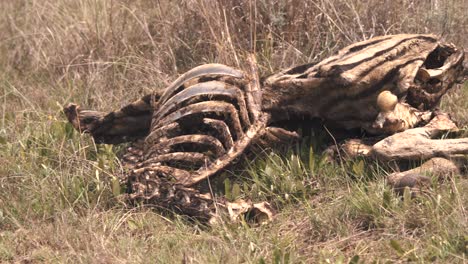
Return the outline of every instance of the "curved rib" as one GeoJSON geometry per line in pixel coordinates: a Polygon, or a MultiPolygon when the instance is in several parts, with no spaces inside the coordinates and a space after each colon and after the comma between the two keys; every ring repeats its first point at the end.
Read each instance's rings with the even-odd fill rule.
{"type": "Polygon", "coordinates": [[[179,124],[175,122],[173,122],[153,130],[146,138],[145,141],[145,145],[147,146],[151,146],[160,142],[161,137],[169,138],[172,137],[176,136],[181,133],[181,129],[179,124]]]}
{"type": "Polygon", "coordinates": [[[230,133],[228,125],[223,121],[215,119],[205,118],[204,117],[203,122],[204,124],[211,127],[212,128],[217,131],[217,135],[222,143],[223,143],[224,147],[228,150],[232,148],[234,144],[231,133],[230,133]]]}
{"type": "Polygon", "coordinates": [[[187,88],[172,97],[159,107],[159,111],[154,114],[153,119],[153,123],[155,124],[162,118],[186,101],[197,96],[207,95],[208,96],[227,96],[232,100],[236,102],[239,107],[239,114],[244,125],[249,127],[250,123],[247,111],[244,97],[240,89],[234,86],[229,85],[225,83],[217,81],[210,81],[208,82],[198,83],[187,88]]]}
{"type": "Polygon", "coordinates": [[[173,177],[176,181],[180,182],[179,181],[183,182],[190,178],[190,172],[184,170],[171,167],[167,166],[160,165],[156,166],[144,167],[142,168],[133,170],[132,173],[136,175],[141,175],[146,172],[150,172],[148,173],[154,172],[165,177],[173,177]]]}
{"type": "Polygon", "coordinates": [[[218,157],[224,154],[226,151],[221,143],[217,138],[207,135],[200,135],[197,134],[193,135],[185,135],[172,138],[161,142],[151,147],[147,155],[148,158],[154,155],[158,155],[170,153],[172,146],[183,144],[202,145],[209,147],[212,152],[218,157]]]}
{"type": "Polygon", "coordinates": [[[225,75],[234,77],[239,78],[244,78],[244,73],[238,70],[232,68],[225,65],[219,64],[206,64],[194,68],[185,73],[178,78],[168,87],[163,95],[160,100],[160,104],[164,103],[169,98],[173,96],[173,95],[181,85],[188,80],[203,76],[210,75],[225,75]]]}
{"type": "Polygon", "coordinates": [[[174,122],[184,117],[192,115],[208,113],[216,113],[224,116],[228,115],[231,121],[231,125],[236,138],[242,137],[243,133],[242,126],[241,126],[236,108],[230,103],[215,101],[208,101],[194,104],[182,108],[170,114],[164,118],[158,123],[158,127],[174,122]]]}
{"type": "Polygon", "coordinates": [[[209,158],[205,155],[203,153],[191,152],[172,152],[174,153],[170,153],[157,156],[146,160],[138,164],[138,167],[144,167],[150,165],[157,165],[153,163],[165,162],[169,162],[173,161],[178,162],[188,162],[193,164],[193,166],[202,166],[208,162],[209,158]]]}
{"type": "Polygon", "coordinates": [[[260,131],[263,131],[270,118],[268,115],[262,115],[258,117],[258,121],[253,124],[245,134],[245,136],[236,141],[232,152],[228,153],[230,154],[221,156],[206,166],[201,168],[185,181],[181,182],[180,183],[187,187],[192,186],[204,180],[217,173],[222,169],[226,167],[231,164],[233,160],[240,156],[250,144],[262,134],[260,131]]]}

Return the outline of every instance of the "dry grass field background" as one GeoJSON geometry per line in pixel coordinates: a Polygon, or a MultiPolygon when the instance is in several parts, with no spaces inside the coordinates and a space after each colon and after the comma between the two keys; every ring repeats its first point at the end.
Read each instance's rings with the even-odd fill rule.
{"type": "MultiPolygon", "coordinates": [[[[142,207],[127,208],[117,197],[125,191],[115,176],[122,172],[117,158],[122,146],[97,145],[87,136],[79,136],[67,123],[61,109],[69,102],[77,102],[84,107],[108,111],[118,108],[151,91],[165,87],[180,74],[197,65],[214,62],[244,68],[247,53],[255,53],[263,76],[294,65],[320,60],[348,44],[378,35],[400,33],[434,33],[459,46],[468,48],[468,3],[464,0],[238,0],[180,0],[3,0],[0,4],[0,262],[141,263],[370,263],[405,262],[467,263],[468,223],[466,208],[468,201],[468,180],[463,175],[452,175],[442,184],[434,184],[427,193],[415,199],[397,197],[385,184],[386,169],[370,161],[355,160],[336,165],[324,162],[319,152],[320,135],[313,135],[285,151],[266,150],[236,170],[226,172],[221,187],[229,199],[244,197],[257,201],[268,200],[280,210],[276,220],[264,226],[251,226],[224,222],[212,227],[206,227],[179,216],[142,207]]],[[[442,103],[442,107],[453,113],[461,127],[468,128],[468,84],[454,88],[442,103]]]]}

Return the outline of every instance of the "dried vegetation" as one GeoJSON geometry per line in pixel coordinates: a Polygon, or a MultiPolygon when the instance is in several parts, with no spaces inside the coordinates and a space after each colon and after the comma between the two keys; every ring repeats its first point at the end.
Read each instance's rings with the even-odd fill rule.
{"type": "MultiPolygon", "coordinates": [[[[427,193],[416,199],[396,197],[385,185],[386,170],[362,160],[346,161],[338,165],[326,164],[319,153],[322,135],[318,132],[284,152],[268,151],[245,162],[249,170],[227,172],[216,185],[230,199],[248,197],[258,200],[268,199],[281,209],[276,221],[268,225],[257,227],[224,223],[209,229],[179,217],[145,208],[126,208],[117,198],[126,186],[119,186],[116,176],[121,171],[117,156],[120,147],[94,145],[89,137],[77,135],[67,123],[61,111],[61,107],[72,100],[88,107],[109,110],[125,105],[147,92],[164,87],[179,74],[201,63],[216,62],[244,68],[247,52],[255,53],[263,75],[298,64],[316,61],[353,42],[384,34],[399,33],[437,33],[461,47],[468,48],[468,8],[466,1],[416,0],[381,1],[373,0],[274,0],[211,1],[197,0],[170,1],[82,0],[18,0],[0,2],[0,140],[0,262],[84,262],[121,263],[136,262],[233,263],[300,262],[343,263],[403,261],[466,263],[468,232],[466,209],[468,188],[466,177],[454,174],[444,183],[434,185],[427,193]]],[[[456,88],[444,100],[441,107],[451,111],[464,129],[468,123],[468,84],[456,88]]]]}

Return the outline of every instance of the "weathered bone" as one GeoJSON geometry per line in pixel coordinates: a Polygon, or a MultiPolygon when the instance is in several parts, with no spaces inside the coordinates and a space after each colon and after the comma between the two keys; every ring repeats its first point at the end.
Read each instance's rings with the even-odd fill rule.
{"type": "Polygon", "coordinates": [[[217,135],[219,140],[223,143],[224,147],[228,150],[232,148],[234,144],[234,142],[228,126],[225,122],[216,119],[204,118],[203,120],[203,124],[205,124],[211,127],[217,131],[217,135]]]}
{"type": "Polygon", "coordinates": [[[257,140],[263,130],[266,129],[266,124],[267,116],[259,116],[256,124],[250,128],[245,134],[246,136],[236,142],[236,144],[233,149],[228,152],[229,155],[225,155],[221,157],[214,161],[205,168],[201,168],[199,172],[195,174],[193,174],[189,181],[187,181],[183,184],[186,186],[192,186],[204,180],[217,173],[222,169],[230,165],[232,161],[238,158],[247,148],[253,141],[257,140]]]}
{"type": "Polygon", "coordinates": [[[419,167],[405,171],[391,173],[387,178],[387,183],[399,194],[403,194],[404,188],[409,188],[413,196],[421,192],[422,188],[430,184],[431,180],[425,174],[429,173],[436,176],[440,179],[446,178],[448,175],[460,173],[461,168],[465,166],[468,162],[467,158],[458,154],[461,153],[468,153],[468,139],[455,139],[433,140],[432,138],[444,132],[457,130],[456,125],[444,114],[438,114],[426,127],[410,129],[386,138],[376,143],[372,139],[365,142],[359,139],[347,140],[342,149],[347,156],[353,158],[359,156],[378,158],[378,160],[387,162],[391,161],[395,162],[403,160],[409,160],[418,161],[431,158],[419,167]]]}
{"type": "Polygon", "coordinates": [[[395,95],[389,91],[384,91],[380,93],[377,98],[377,105],[380,111],[385,112],[394,110],[397,103],[398,103],[398,99],[396,95],[395,95]]]}
{"type": "Polygon", "coordinates": [[[407,101],[416,108],[421,109],[431,109],[437,105],[442,97],[456,82],[463,81],[464,75],[468,76],[466,70],[463,65],[464,58],[464,54],[463,50],[457,50],[453,45],[441,45],[441,49],[444,49],[444,53],[451,53],[441,67],[432,69],[420,68],[416,77],[416,79],[422,82],[421,84],[415,84],[408,89],[407,101]],[[438,80],[435,84],[430,80],[438,80]]]}
{"type": "MultiPolygon", "coordinates": [[[[413,90],[419,87],[415,82],[418,71],[434,51],[440,50],[447,54],[453,54],[456,59],[461,53],[452,46],[440,44],[436,36],[430,35],[397,35],[379,37],[355,44],[345,48],[336,55],[318,63],[298,66],[281,72],[267,78],[263,92],[263,110],[272,114],[274,121],[288,119],[306,119],[314,117],[323,119],[335,126],[347,129],[360,128],[375,134],[398,132],[388,130],[378,131],[373,124],[377,115],[380,111],[375,103],[378,96],[382,91],[388,91],[396,95],[401,103],[409,90],[413,90]]],[[[447,71],[447,78],[453,79],[459,71],[459,63],[444,62],[451,71],[447,71]]],[[[420,111],[430,110],[437,105],[432,103],[423,105],[420,111]]],[[[448,82],[443,84],[445,91],[453,86],[454,82],[448,82]]],[[[407,122],[407,129],[418,123],[407,122]]],[[[413,101],[409,104],[415,107],[420,105],[413,101]]]]}
{"type": "MultiPolygon", "coordinates": [[[[444,76],[446,76],[448,71],[453,68],[456,67],[461,66],[464,56],[464,52],[462,51],[457,51],[459,52],[454,52],[446,61],[442,67],[431,69],[421,68],[419,69],[418,76],[422,76],[422,81],[428,81],[433,78],[442,81],[444,81],[444,76]]],[[[453,50],[456,47],[452,47],[453,50]]]]}
{"type": "Polygon", "coordinates": [[[293,142],[299,140],[300,138],[299,134],[297,132],[291,131],[278,127],[267,127],[261,136],[261,139],[266,143],[261,147],[267,147],[273,143],[281,144],[285,144],[293,142]]]}
{"type": "Polygon", "coordinates": [[[196,146],[199,145],[203,145],[209,147],[212,152],[218,157],[226,152],[221,142],[216,138],[211,136],[205,135],[185,135],[181,136],[178,136],[161,142],[155,145],[147,150],[147,157],[155,155],[166,154],[170,151],[169,148],[174,147],[172,146],[183,144],[196,146]]]}
{"type": "MultiPolygon", "coordinates": [[[[437,37],[430,35],[397,35],[379,37],[348,46],[333,56],[319,63],[298,66],[271,76],[260,84],[255,60],[253,56],[248,57],[250,68],[249,74],[223,65],[213,64],[196,67],[181,76],[168,87],[164,93],[149,97],[121,110],[107,114],[99,112],[82,110],[73,105],[65,109],[68,118],[79,131],[91,133],[98,142],[122,142],[132,137],[146,137],[143,152],[136,150],[125,156],[133,170],[127,175],[130,188],[129,200],[140,201],[206,220],[212,217],[216,207],[233,211],[233,205],[238,207],[237,213],[254,209],[263,212],[250,202],[231,204],[222,200],[216,202],[212,196],[199,193],[198,184],[230,165],[253,143],[260,142],[270,145],[296,139],[299,135],[281,128],[267,126],[283,122],[307,122],[316,118],[324,120],[331,126],[347,129],[362,129],[375,134],[390,134],[405,130],[375,144],[366,142],[366,148],[357,148],[359,153],[386,161],[404,159],[417,160],[468,152],[467,139],[432,140],[434,136],[444,130],[454,129],[454,124],[439,116],[422,128],[410,129],[428,121],[441,96],[458,81],[463,70],[463,53],[452,45],[440,43],[437,37]],[[410,147],[400,146],[405,141],[410,147]]],[[[416,186],[421,177],[405,176],[396,181],[395,186],[416,186]]],[[[355,144],[351,149],[364,145],[355,144]]]]}
{"type": "Polygon", "coordinates": [[[228,115],[230,121],[229,124],[231,129],[232,129],[231,133],[237,138],[242,137],[243,131],[236,108],[232,104],[224,102],[216,101],[207,101],[193,104],[182,108],[170,114],[159,121],[156,127],[157,128],[176,121],[184,117],[200,114],[215,113],[222,116],[228,115]]]}
{"type": "Polygon", "coordinates": [[[238,88],[234,87],[218,81],[210,81],[196,84],[185,89],[165,102],[165,103],[161,105],[159,110],[155,113],[153,118],[154,122],[159,122],[160,119],[164,117],[169,113],[174,111],[180,107],[182,103],[192,98],[203,95],[208,95],[212,98],[218,96],[225,96],[231,98],[231,101],[235,101],[239,106],[239,113],[241,120],[245,126],[250,126],[250,121],[246,109],[244,98],[242,94],[238,88]]]}
{"type": "Polygon", "coordinates": [[[202,153],[190,152],[174,152],[172,153],[164,154],[156,156],[157,157],[150,158],[138,164],[137,167],[141,168],[147,166],[152,166],[159,163],[170,162],[188,162],[192,164],[192,166],[196,166],[200,167],[206,164],[210,161],[209,157],[202,153]]]}
{"type": "Polygon", "coordinates": [[[116,144],[124,142],[133,141],[144,137],[149,133],[151,120],[153,112],[152,103],[158,100],[164,91],[158,91],[153,94],[145,96],[116,111],[106,114],[102,112],[81,109],[77,104],[70,104],[64,108],[64,112],[70,122],[77,131],[90,133],[98,143],[116,144]]]}
{"type": "MultiPolygon", "coordinates": [[[[173,178],[178,181],[183,182],[190,178],[190,174],[188,171],[171,167],[167,166],[159,165],[160,166],[155,166],[145,167],[133,170],[131,174],[135,174],[142,175],[143,173],[150,172],[161,174],[165,177],[169,178],[167,179],[173,178]]],[[[151,177],[144,180],[150,180],[155,177],[151,177]]]]}
{"type": "Polygon", "coordinates": [[[454,139],[431,139],[444,132],[455,131],[458,129],[454,122],[445,114],[439,114],[434,118],[425,127],[410,129],[403,132],[392,135],[375,144],[372,149],[372,155],[379,160],[421,160],[428,159],[432,157],[447,157],[456,154],[468,154],[468,138],[454,139]]]}
{"type": "Polygon", "coordinates": [[[263,224],[272,220],[274,216],[275,212],[272,208],[271,205],[265,202],[254,204],[250,201],[239,200],[234,202],[226,202],[226,207],[228,211],[230,217],[232,221],[244,220],[247,222],[253,222],[259,224],[263,224]]]}
{"type": "Polygon", "coordinates": [[[256,55],[250,54],[248,55],[247,60],[250,72],[249,76],[246,77],[250,80],[249,85],[245,85],[246,100],[248,108],[248,112],[250,113],[251,117],[251,122],[254,123],[258,122],[263,114],[261,113],[262,109],[262,95],[261,84],[259,78],[257,63],[255,56],[256,55]]]}
{"type": "Polygon", "coordinates": [[[396,103],[391,111],[384,111],[379,113],[371,129],[366,129],[375,134],[380,134],[384,133],[391,134],[409,129],[415,126],[423,121],[428,121],[431,115],[431,112],[421,112],[416,109],[405,103],[396,103]]]}
{"type": "Polygon", "coordinates": [[[210,76],[231,76],[237,78],[244,78],[243,72],[237,70],[225,65],[219,64],[207,64],[196,67],[182,75],[176,80],[168,87],[166,92],[161,98],[159,102],[164,103],[177,92],[177,88],[178,89],[186,82],[192,79],[203,76],[205,77],[210,76]]]}
{"type": "Polygon", "coordinates": [[[445,158],[435,157],[427,161],[420,166],[416,168],[402,172],[396,172],[388,175],[387,180],[388,184],[392,186],[397,193],[402,194],[405,188],[409,188],[413,194],[419,193],[424,186],[430,184],[430,178],[425,175],[427,174],[431,174],[439,178],[439,179],[446,178],[450,175],[460,173],[461,164],[445,158]]]}
{"type": "Polygon", "coordinates": [[[427,124],[423,127],[410,129],[395,134],[385,138],[377,142],[371,140],[367,142],[359,139],[347,140],[341,149],[350,157],[355,157],[359,156],[372,157],[378,160],[385,161],[390,161],[409,160],[418,161],[428,159],[434,157],[447,157],[459,154],[468,154],[468,139],[463,138],[459,139],[432,139],[446,132],[455,132],[459,129],[454,122],[450,119],[448,115],[440,113],[427,124]]]}
{"type": "MultiPolygon", "coordinates": [[[[339,149],[336,149],[336,151],[341,151],[346,155],[344,156],[348,158],[367,157],[371,157],[372,146],[380,140],[371,140],[367,139],[367,141],[366,141],[362,139],[349,139],[339,146],[339,149]]],[[[333,149],[331,154],[335,155],[335,149],[333,149]]]]}
{"type": "Polygon", "coordinates": [[[180,126],[177,122],[174,122],[170,123],[153,130],[146,138],[145,141],[146,145],[146,149],[156,144],[157,144],[163,140],[170,138],[172,138],[181,134],[182,130],[180,126]]]}

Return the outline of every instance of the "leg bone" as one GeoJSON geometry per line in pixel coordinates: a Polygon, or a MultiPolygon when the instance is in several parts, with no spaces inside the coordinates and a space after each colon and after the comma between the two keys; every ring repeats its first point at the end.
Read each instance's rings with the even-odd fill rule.
{"type": "Polygon", "coordinates": [[[453,121],[445,114],[438,114],[427,126],[407,130],[403,132],[392,135],[377,143],[372,148],[371,155],[380,160],[421,160],[439,156],[448,156],[456,154],[468,154],[468,138],[452,139],[431,139],[447,131],[456,131],[457,127],[453,121]]]}

